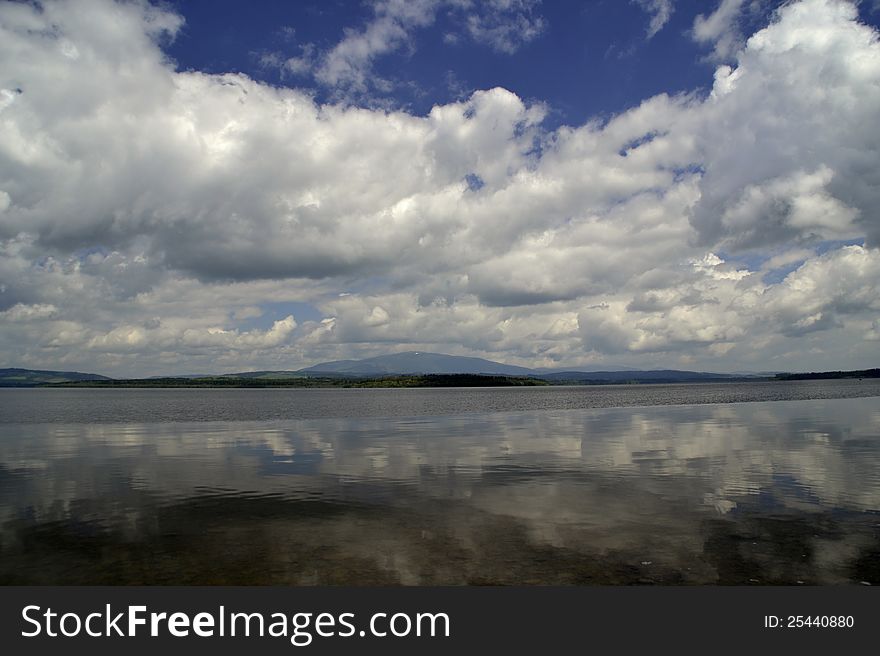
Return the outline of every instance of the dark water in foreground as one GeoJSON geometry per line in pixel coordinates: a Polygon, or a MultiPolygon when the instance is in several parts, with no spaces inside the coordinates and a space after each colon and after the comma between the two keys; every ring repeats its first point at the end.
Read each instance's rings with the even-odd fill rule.
{"type": "MultiPolygon", "coordinates": [[[[798,584],[880,583],[880,397],[832,398],[878,390],[850,380],[787,384],[794,394],[830,397],[811,400],[573,409],[617,394],[625,406],[640,390],[609,388],[461,390],[0,390],[0,584],[621,584],[798,584]],[[217,421],[238,407],[249,421],[217,421]]],[[[650,398],[703,402],[710,395],[761,394],[761,386],[646,386],[650,398]]]]}

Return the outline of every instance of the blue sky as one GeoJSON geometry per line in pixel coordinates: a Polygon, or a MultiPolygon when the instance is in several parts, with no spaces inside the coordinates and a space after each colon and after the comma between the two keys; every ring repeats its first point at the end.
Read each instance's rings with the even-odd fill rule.
{"type": "MultiPolygon", "coordinates": [[[[635,3],[607,0],[596,2],[543,3],[534,7],[531,15],[544,21],[540,35],[509,53],[462,36],[452,45],[443,36],[462,33],[461,20],[454,8],[439,9],[431,26],[412,29],[409,43],[375,61],[376,74],[393,79],[396,85],[388,92],[373,91],[374,97],[423,115],[434,105],[461,99],[475,90],[501,86],[524,98],[546,102],[552,109],[550,121],[577,125],[591,118],[617,113],[657,93],[708,89],[715,66],[701,59],[708,51],[686,36],[696,14],[706,11],[706,2],[679,2],[666,25],[650,39],[646,38],[651,16],[635,3]]],[[[314,45],[319,52],[329,50],[344,37],[344,29],[362,29],[376,15],[368,2],[267,2],[243,3],[232,0],[196,1],[175,4],[187,22],[174,42],[166,50],[181,68],[215,72],[239,71],[274,85],[306,86],[314,90],[319,101],[332,100],[331,91],[307,75],[286,74],[263,61],[268,53],[285,58],[299,55],[303,46],[314,45]]]]}
{"type": "Polygon", "coordinates": [[[876,362],[880,340],[880,3],[873,0],[608,0],[589,2],[514,0],[377,0],[370,2],[273,2],[109,0],[42,0],[31,3],[0,2],[0,361],[10,366],[91,371],[123,376],[297,368],[323,361],[414,350],[470,355],[533,367],[624,366],[730,371],[860,368],[876,362]]]}
{"type": "MultiPolygon", "coordinates": [[[[502,86],[523,98],[546,103],[551,110],[546,125],[579,125],[593,118],[607,118],[659,93],[708,93],[717,63],[711,56],[712,46],[690,38],[696,16],[710,14],[716,3],[699,0],[675,0],[668,20],[654,35],[647,36],[653,13],[643,5],[625,0],[586,0],[582,2],[530,2],[529,19],[541,22],[540,34],[508,53],[466,36],[462,11],[453,6],[439,6],[430,25],[412,29],[407,43],[375,60],[374,73],[395,83],[389,91],[371,90],[370,98],[358,98],[362,102],[383,102],[423,115],[433,106],[461,99],[476,90],[502,86]],[[458,36],[451,44],[448,35],[458,36]]],[[[377,16],[372,3],[359,0],[281,2],[266,0],[244,3],[237,0],[191,0],[171,3],[187,20],[174,42],[164,49],[183,68],[219,73],[238,71],[270,84],[310,88],[321,103],[334,100],[333,90],[315,81],[311,74],[289,74],[265,61],[268,54],[284,59],[299,56],[303,47],[314,46],[316,52],[326,52],[344,38],[345,30],[361,30],[377,16]]],[[[767,0],[740,14],[739,29],[746,36],[764,24],[783,0],[767,0]]],[[[861,20],[877,26],[880,14],[870,2],[859,5],[861,20]]]]}

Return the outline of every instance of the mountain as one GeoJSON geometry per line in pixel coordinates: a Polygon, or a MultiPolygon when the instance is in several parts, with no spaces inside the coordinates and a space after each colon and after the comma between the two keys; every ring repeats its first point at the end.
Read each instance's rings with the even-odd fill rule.
{"type": "Polygon", "coordinates": [[[523,367],[503,364],[475,357],[466,357],[414,351],[380,356],[359,360],[344,360],[323,363],[298,371],[303,374],[319,375],[326,374],[371,376],[389,374],[486,374],[516,376],[534,376],[534,370],[523,367]]]}
{"type": "Polygon", "coordinates": [[[32,370],[17,368],[0,369],[0,387],[31,387],[49,383],[61,383],[66,382],[112,380],[108,377],[89,373],[59,371],[32,370]]]}
{"type": "MultiPolygon", "coordinates": [[[[339,379],[376,378],[397,375],[483,375],[525,377],[534,378],[557,384],[646,383],[662,383],[743,380],[743,375],[671,370],[640,370],[619,368],[596,371],[594,367],[562,369],[535,369],[505,364],[475,357],[467,357],[415,351],[384,355],[360,360],[343,360],[322,363],[295,371],[253,371],[211,376],[179,375],[157,377],[161,379],[229,379],[232,385],[234,379],[256,383],[264,381],[268,384],[283,384],[283,380],[300,379],[329,378],[339,379]]],[[[43,371],[13,368],[0,370],[0,387],[32,387],[45,384],[98,381],[114,381],[109,377],[88,373],[56,371],[43,371]]],[[[132,381],[115,381],[119,384],[132,381]]],[[[141,379],[147,381],[158,378],[141,379]]]]}
{"type": "Polygon", "coordinates": [[[737,377],[726,374],[671,370],[657,370],[645,371],[627,368],[595,371],[595,367],[564,369],[534,369],[504,364],[480,358],[455,356],[422,352],[405,352],[358,360],[343,360],[323,363],[297,371],[300,375],[341,377],[348,376],[378,376],[396,374],[488,374],[512,376],[528,376],[558,383],[563,382],[593,383],[600,382],[681,382],[688,381],[729,380],[737,377]]]}

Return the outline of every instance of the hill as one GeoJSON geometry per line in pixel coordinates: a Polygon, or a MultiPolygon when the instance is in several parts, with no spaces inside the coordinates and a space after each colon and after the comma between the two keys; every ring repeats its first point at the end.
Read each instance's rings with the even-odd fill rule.
{"type": "Polygon", "coordinates": [[[380,356],[359,360],[344,360],[323,363],[298,371],[303,374],[342,374],[362,376],[371,376],[393,374],[417,375],[422,374],[484,374],[508,376],[527,376],[534,375],[534,370],[519,366],[509,365],[474,357],[466,357],[413,351],[380,356]]]}
{"type": "MultiPolygon", "coordinates": [[[[599,371],[593,368],[575,369],[533,369],[500,363],[480,358],[421,352],[404,352],[359,360],[342,360],[323,363],[294,372],[302,375],[332,377],[358,376],[363,377],[393,375],[457,374],[470,374],[516,376],[526,376],[554,383],[579,383],[583,384],[643,382],[684,382],[689,381],[730,380],[740,377],[726,374],[670,370],[657,370],[645,371],[627,368],[599,371]]],[[[261,372],[264,376],[269,372],[261,372]]]]}
{"type": "Polygon", "coordinates": [[[322,363],[298,370],[254,371],[216,375],[178,375],[136,379],[114,379],[97,374],[65,371],[31,370],[19,368],[0,369],[0,387],[32,387],[44,385],[147,386],[207,386],[238,387],[279,386],[303,387],[368,385],[373,386],[444,386],[456,383],[464,386],[482,384],[582,384],[586,385],[607,384],[709,382],[756,380],[789,380],[874,377],[880,376],[880,370],[755,374],[735,373],[729,374],[675,370],[641,370],[622,367],[597,371],[595,367],[575,367],[568,369],[530,368],[505,364],[477,357],[467,357],[416,351],[410,351],[357,360],[341,360],[322,363]],[[506,377],[531,381],[501,381],[506,377]],[[468,376],[485,378],[481,380],[469,380],[468,376]]]}
{"type": "Polygon", "coordinates": [[[47,384],[73,382],[112,380],[108,377],[89,373],[62,371],[32,370],[17,368],[5,368],[0,370],[0,387],[32,387],[47,384]]]}

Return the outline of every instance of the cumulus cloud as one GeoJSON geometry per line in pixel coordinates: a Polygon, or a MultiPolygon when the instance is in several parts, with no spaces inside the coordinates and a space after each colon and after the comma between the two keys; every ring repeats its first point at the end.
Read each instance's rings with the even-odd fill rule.
{"type": "Polygon", "coordinates": [[[839,327],[848,316],[875,316],[880,309],[880,257],[876,249],[868,250],[858,246],[849,246],[809,261],[787,277],[781,284],[764,291],[766,312],[782,333],[797,336],[810,332],[839,327]]]}
{"type": "MultiPolygon", "coordinates": [[[[406,348],[478,355],[530,366],[601,362],[724,369],[800,367],[808,350],[810,368],[864,366],[876,348],[880,167],[880,53],[876,31],[860,23],[855,5],[841,0],[803,0],[785,5],[717,69],[711,94],[658,95],[611,118],[550,130],[543,124],[548,108],[499,87],[418,114],[337,103],[320,105],[302,89],[269,87],[244,75],[177,71],[161,49],[183,23],[173,12],[142,2],[82,1],[0,5],[0,352],[9,363],[53,369],[63,366],[123,375],[291,367],[406,348]],[[311,317],[283,308],[293,302],[313,308],[311,317]]],[[[356,87],[377,56],[407,46],[408,35],[438,11],[431,3],[376,4],[375,27],[348,33],[349,45],[336,51],[332,76],[356,87]]],[[[455,3],[447,11],[519,13],[537,19],[535,2],[455,3]]],[[[722,19],[703,18],[702,33],[722,34],[722,19]]],[[[316,53],[313,71],[331,60],[316,53]]]]}
{"type": "Polygon", "coordinates": [[[158,350],[187,351],[206,349],[246,350],[250,353],[269,348],[279,347],[288,339],[297,325],[291,314],[285,318],[274,322],[271,328],[265,331],[253,330],[244,332],[220,327],[194,328],[179,326],[163,326],[160,321],[149,322],[143,325],[120,325],[106,333],[94,336],[88,344],[89,348],[103,352],[130,351],[142,352],[145,347],[158,350]]]}
{"type": "Polygon", "coordinates": [[[849,246],[811,260],[788,275],[779,285],[765,285],[755,273],[726,266],[725,261],[713,254],[691,264],[694,270],[692,278],[675,287],[636,296],[627,306],[619,300],[585,309],[579,316],[579,328],[586,348],[613,353],[682,350],[700,345],[729,350],[746,336],[760,340],[780,334],[792,337],[801,337],[809,333],[841,328],[850,317],[872,317],[880,308],[880,253],[858,246],[849,246]]]}
{"type": "Polygon", "coordinates": [[[753,35],[737,57],[736,67],[719,66],[711,98],[701,109],[704,138],[702,196],[692,221],[706,244],[722,241],[729,249],[782,242],[865,237],[876,247],[879,235],[877,215],[880,138],[869,126],[877,121],[880,104],[880,48],[875,31],[857,23],[857,8],[850,3],[826,0],[784,5],[771,25],[753,35]]]}

